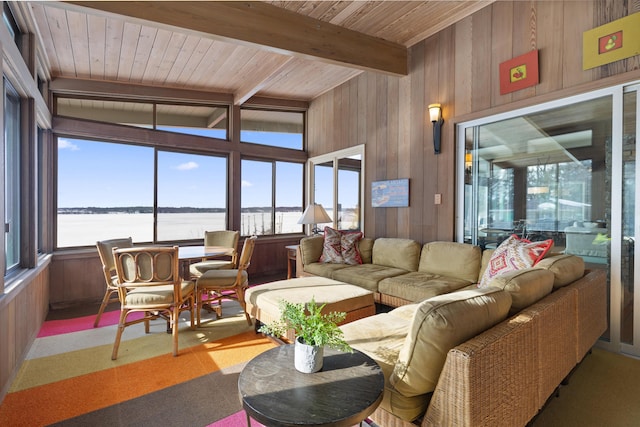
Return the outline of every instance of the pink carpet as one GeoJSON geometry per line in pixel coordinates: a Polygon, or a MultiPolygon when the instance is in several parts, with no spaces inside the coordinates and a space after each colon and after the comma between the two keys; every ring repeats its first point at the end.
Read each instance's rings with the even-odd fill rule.
{"type": "MultiPolygon", "coordinates": [[[[85,330],[92,329],[97,313],[93,315],[69,319],[45,321],[40,330],[37,337],[39,338],[85,330]]],[[[115,311],[104,312],[100,320],[99,327],[112,325],[116,325],[119,320],[120,310],[113,310],[115,311]]],[[[143,314],[141,313],[132,313],[128,318],[130,319],[141,318],[143,314]]]]}
{"type": "MultiPolygon", "coordinates": [[[[243,410],[236,413],[207,426],[208,427],[247,427],[246,418],[246,414],[243,410]]],[[[258,422],[251,418],[251,427],[265,427],[264,425],[258,422]]]]}

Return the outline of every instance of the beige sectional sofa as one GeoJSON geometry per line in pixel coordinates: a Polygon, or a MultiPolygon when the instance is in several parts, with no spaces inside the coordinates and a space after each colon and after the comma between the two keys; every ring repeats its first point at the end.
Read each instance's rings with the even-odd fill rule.
{"type": "Polygon", "coordinates": [[[421,246],[405,239],[379,239],[361,242],[363,261],[361,265],[321,265],[318,261],[322,248],[322,236],[302,239],[298,256],[298,275],[327,275],[334,279],[366,287],[376,293],[376,300],[399,308],[341,326],[349,343],[355,348],[366,353],[379,363],[385,375],[385,393],[383,401],[371,418],[384,427],[405,426],[524,426],[535,416],[549,398],[606,330],[606,274],[604,270],[585,271],[582,259],[572,255],[550,254],[534,267],[495,277],[488,288],[480,289],[476,286],[492,253],[471,245],[449,242],[431,242],[421,246]]]}

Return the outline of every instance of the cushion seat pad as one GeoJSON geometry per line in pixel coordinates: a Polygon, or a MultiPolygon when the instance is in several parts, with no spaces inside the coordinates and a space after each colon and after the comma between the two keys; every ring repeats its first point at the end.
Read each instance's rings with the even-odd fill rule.
{"type": "Polygon", "coordinates": [[[268,323],[280,319],[280,301],[285,300],[292,303],[307,303],[313,298],[318,305],[326,304],[322,313],[337,312],[347,312],[345,323],[364,317],[375,315],[374,293],[362,288],[327,278],[312,276],[272,282],[250,287],[245,294],[248,312],[262,323],[268,323]]]}
{"type": "Polygon", "coordinates": [[[331,278],[334,271],[348,267],[350,266],[346,264],[337,264],[327,263],[313,262],[315,263],[308,264],[304,266],[304,271],[311,274],[324,277],[331,278]]]}
{"type": "Polygon", "coordinates": [[[391,296],[414,302],[419,302],[432,297],[452,292],[465,287],[471,284],[469,281],[421,271],[416,272],[412,272],[384,279],[379,282],[378,289],[380,293],[391,296]]]}
{"type": "MultiPolygon", "coordinates": [[[[139,305],[147,306],[152,304],[169,305],[174,301],[174,285],[162,285],[160,286],[156,286],[140,287],[133,289],[127,293],[125,300],[127,306],[132,307],[139,305]]],[[[182,295],[186,295],[194,290],[194,283],[191,281],[183,281],[181,284],[181,289],[182,295]]]]}
{"type": "Polygon", "coordinates": [[[348,266],[344,268],[334,271],[332,277],[333,279],[356,285],[374,292],[378,292],[378,284],[381,280],[407,273],[408,271],[403,269],[383,266],[376,264],[359,264],[361,265],[348,266]]]}

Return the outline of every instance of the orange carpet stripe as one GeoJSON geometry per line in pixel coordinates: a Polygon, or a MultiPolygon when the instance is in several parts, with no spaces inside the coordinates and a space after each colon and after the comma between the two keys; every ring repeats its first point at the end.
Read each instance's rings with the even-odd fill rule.
{"type": "Polygon", "coordinates": [[[25,425],[34,426],[43,426],[133,399],[158,390],[191,380],[218,370],[244,362],[273,347],[273,342],[251,331],[224,339],[185,349],[181,349],[178,358],[169,354],[84,375],[8,394],[0,407],[0,425],[15,426],[25,425]]]}

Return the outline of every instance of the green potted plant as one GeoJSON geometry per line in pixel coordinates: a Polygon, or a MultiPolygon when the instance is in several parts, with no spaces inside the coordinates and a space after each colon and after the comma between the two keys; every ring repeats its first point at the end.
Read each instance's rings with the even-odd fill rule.
{"type": "Polygon", "coordinates": [[[323,360],[323,351],[325,346],[338,350],[348,352],[354,352],[349,344],[344,340],[342,331],[337,325],[346,318],[346,312],[332,312],[322,315],[322,310],[326,304],[320,305],[316,304],[313,297],[309,303],[292,303],[285,300],[280,301],[281,316],[279,320],[268,324],[262,325],[259,330],[260,332],[277,337],[285,336],[288,329],[293,329],[295,333],[295,352],[294,360],[296,369],[302,372],[309,373],[317,372],[322,368],[323,360]]]}

